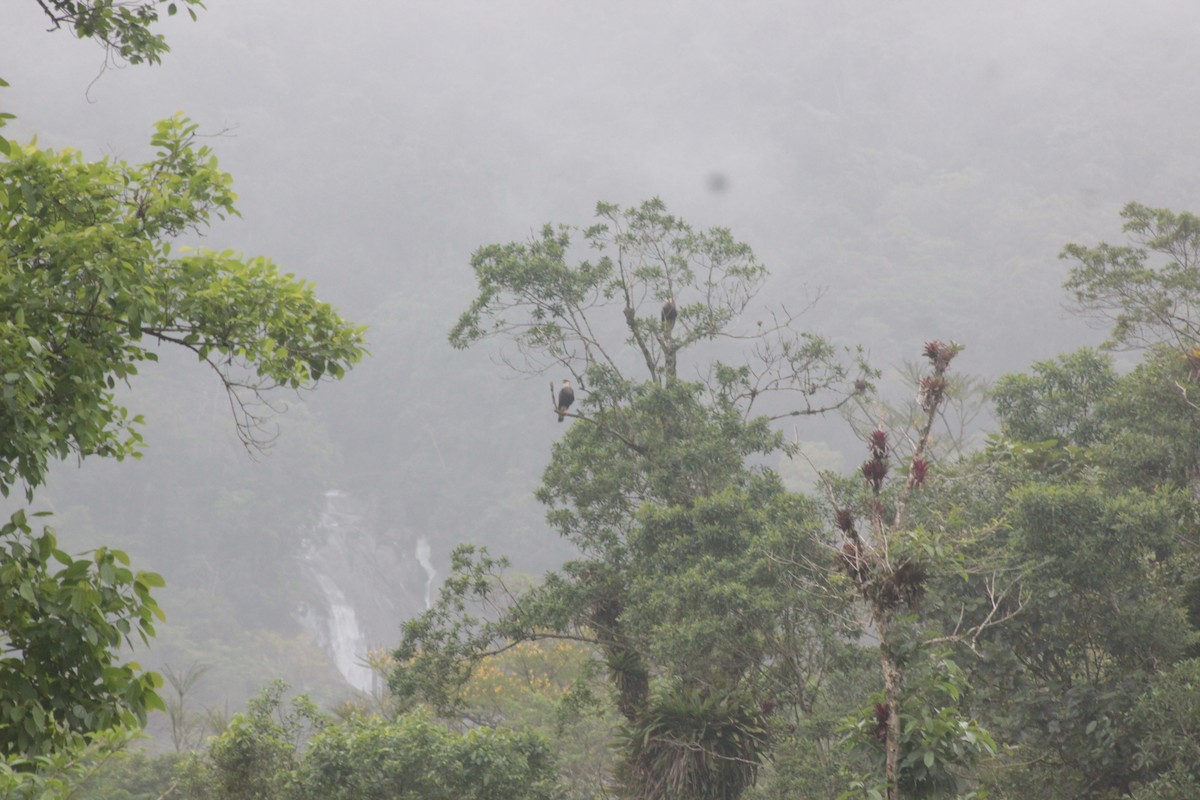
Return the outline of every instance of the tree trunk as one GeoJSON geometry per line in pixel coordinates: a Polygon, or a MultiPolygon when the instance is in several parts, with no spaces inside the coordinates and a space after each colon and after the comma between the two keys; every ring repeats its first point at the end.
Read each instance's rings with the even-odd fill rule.
{"type": "Polygon", "coordinates": [[[903,673],[890,646],[888,634],[888,621],[885,615],[879,615],[876,620],[876,628],[880,638],[880,647],[881,669],[884,681],[885,703],[887,711],[885,745],[886,762],[885,767],[886,800],[900,800],[898,776],[902,727],[900,717],[900,699],[903,681],[903,673]]]}

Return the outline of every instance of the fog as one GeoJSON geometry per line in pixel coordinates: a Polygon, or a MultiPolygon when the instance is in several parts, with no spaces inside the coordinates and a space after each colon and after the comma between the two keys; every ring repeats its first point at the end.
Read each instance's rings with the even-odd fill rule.
{"type": "MultiPolygon", "coordinates": [[[[862,344],[885,371],[919,355],[922,341],[938,337],[967,343],[960,368],[990,378],[1101,338],[1064,309],[1062,245],[1120,239],[1119,209],[1128,201],[1192,211],[1200,165],[1193,118],[1200,102],[1199,6],[1193,3],[1046,2],[566,2],[319,3],[308,0],[210,1],[196,24],[177,16],[162,26],[172,49],[160,67],[105,67],[104,51],[65,32],[45,33],[45,16],[31,0],[6,0],[0,39],[0,107],[17,115],[11,137],[80,148],[90,157],[145,158],[153,121],[181,110],[200,124],[235,183],[242,215],[211,230],[206,245],[268,255],[317,286],[348,318],[371,324],[369,357],[348,380],[289,403],[276,453],[254,464],[240,448],[212,377],[180,358],[134,384],[130,402],[147,416],[148,456],[137,464],[63,464],[42,501],[57,509],[64,535],[82,547],[102,541],[122,544],[169,579],[164,603],[181,633],[163,632],[164,658],[223,658],[208,642],[239,642],[230,624],[293,642],[296,598],[277,589],[301,538],[312,535],[326,491],[344,491],[358,503],[361,525],[402,572],[380,578],[403,588],[374,611],[373,645],[387,645],[401,618],[422,606],[426,579],[415,546],[423,540],[439,573],[455,543],[480,539],[533,573],[563,557],[531,496],[559,429],[544,411],[545,377],[512,380],[488,350],[454,352],[444,337],[472,295],[469,255],[480,245],[521,239],[547,221],[588,225],[597,200],[633,205],[655,195],[695,226],[729,226],[773,272],[764,296],[797,304],[823,291],[806,323],[845,344],[862,344]],[[201,606],[222,621],[205,631],[201,606]]],[[[271,644],[269,664],[227,674],[288,670],[289,644],[271,644]]],[[[817,426],[796,437],[840,446],[837,436],[817,426]]]]}
{"type": "Polygon", "coordinates": [[[337,13],[301,2],[213,3],[197,24],[176,17],[163,27],[174,49],[162,67],[111,69],[94,80],[104,58],[92,43],[36,33],[46,26],[35,3],[16,3],[4,32],[6,107],[18,112],[17,132],[38,133],[42,144],[79,146],[89,153],[141,157],[152,120],[182,110],[220,138],[212,143],[237,182],[244,219],[214,234],[224,244],[267,254],[318,283],[326,297],[359,317],[395,291],[429,291],[422,301],[454,311],[467,293],[466,257],[479,244],[518,238],[547,220],[586,223],[597,199],[628,204],[656,195],[694,224],[725,224],[754,246],[785,294],[806,285],[828,287],[829,297],[813,324],[861,341],[891,360],[903,349],[891,342],[939,333],[969,342],[978,365],[1006,370],[1061,349],[1076,323],[1063,324],[1054,257],[1064,241],[1112,233],[1116,211],[1129,198],[1168,207],[1187,203],[1186,180],[1196,166],[1186,113],[1198,100],[1188,33],[1200,12],[1188,4],[1012,3],[663,3],[567,4],[551,2],[485,3],[346,5],[337,13]],[[1003,352],[986,339],[1006,310],[974,301],[1009,291],[1014,280],[1029,285],[1019,351],[1003,352]]]}

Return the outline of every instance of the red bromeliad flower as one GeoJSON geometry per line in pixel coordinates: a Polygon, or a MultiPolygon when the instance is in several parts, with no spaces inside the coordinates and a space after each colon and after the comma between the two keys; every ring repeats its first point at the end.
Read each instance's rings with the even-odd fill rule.
{"type": "Polygon", "coordinates": [[[849,534],[853,532],[854,528],[854,520],[853,513],[850,508],[841,508],[836,511],[835,523],[837,528],[845,533],[849,534]]]}
{"type": "Polygon", "coordinates": [[[948,385],[947,379],[940,374],[921,377],[919,382],[918,401],[923,410],[929,413],[936,409],[941,403],[948,385]]]}
{"type": "Polygon", "coordinates": [[[927,477],[929,466],[928,462],[922,458],[917,457],[912,460],[910,471],[910,476],[914,487],[918,487],[922,486],[925,479],[927,477]]]}
{"type": "Polygon", "coordinates": [[[962,346],[952,342],[947,344],[938,340],[934,340],[926,343],[923,352],[924,356],[929,360],[936,373],[940,374],[945,372],[953,358],[962,350],[962,346]]]}
{"type": "Polygon", "coordinates": [[[883,740],[886,736],[888,722],[890,718],[890,710],[888,706],[882,703],[876,703],[874,709],[876,725],[871,734],[878,739],[883,740]]]}
{"type": "Polygon", "coordinates": [[[873,456],[877,459],[882,459],[886,457],[888,449],[887,434],[882,428],[877,428],[869,435],[868,440],[869,447],[873,456]]]}
{"type": "Polygon", "coordinates": [[[866,479],[877,492],[880,488],[888,470],[887,464],[881,460],[877,459],[873,459],[866,462],[862,465],[862,473],[866,479]]]}

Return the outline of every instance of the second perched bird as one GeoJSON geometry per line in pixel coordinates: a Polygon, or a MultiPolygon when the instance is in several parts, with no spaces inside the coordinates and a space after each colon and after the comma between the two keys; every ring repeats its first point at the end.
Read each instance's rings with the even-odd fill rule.
{"type": "Polygon", "coordinates": [[[574,400],[574,392],[569,380],[564,379],[558,395],[557,407],[558,419],[560,423],[564,421],[565,415],[574,400]]]}
{"type": "Polygon", "coordinates": [[[678,315],[678,311],[673,297],[669,296],[666,300],[661,311],[661,316],[664,332],[669,336],[671,332],[678,315]]]}

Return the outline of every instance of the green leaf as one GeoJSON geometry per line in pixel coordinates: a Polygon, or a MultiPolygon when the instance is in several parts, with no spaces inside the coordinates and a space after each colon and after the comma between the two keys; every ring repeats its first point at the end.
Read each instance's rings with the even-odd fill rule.
{"type": "Polygon", "coordinates": [[[147,586],[159,588],[166,586],[165,581],[159,573],[142,571],[138,573],[137,580],[147,586]]]}

